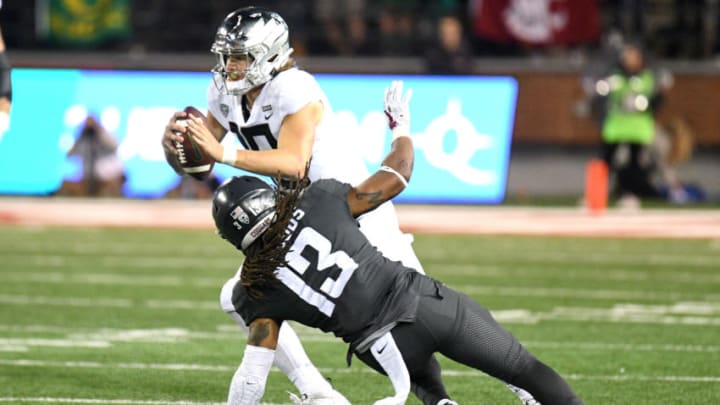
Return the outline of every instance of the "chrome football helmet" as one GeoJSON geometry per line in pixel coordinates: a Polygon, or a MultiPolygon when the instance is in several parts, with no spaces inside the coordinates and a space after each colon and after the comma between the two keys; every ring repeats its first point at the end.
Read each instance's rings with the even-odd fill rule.
{"type": "Polygon", "coordinates": [[[239,249],[243,251],[254,242],[268,229],[275,217],[275,206],[276,202],[274,189],[267,183],[254,176],[236,176],[230,178],[220,185],[214,193],[212,211],[214,221],[219,235],[239,249]]]}
{"type": "Polygon", "coordinates": [[[268,10],[254,7],[245,7],[236,10],[227,15],[218,29],[211,50],[217,57],[217,64],[212,70],[215,83],[220,91],[232,95],[243,95],[251,89],[268,82],[288,60],[293,50],[289,45],[288,26],[279,14],[268,10]],[[246,58],[247,66],[244,71],[228,71],[228,60],[231,56],[235,58],[246,58]]]}

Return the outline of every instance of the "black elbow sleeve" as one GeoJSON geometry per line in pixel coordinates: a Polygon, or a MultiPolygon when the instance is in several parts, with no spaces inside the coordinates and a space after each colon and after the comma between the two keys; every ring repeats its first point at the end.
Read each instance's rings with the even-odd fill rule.
{"type": "Polygon", "coordinates": [[[7,97],[11,102],[12,100],[11,70],[11,65],[6,53],[7,52],[0,52],[0,98],[7,97]]]}

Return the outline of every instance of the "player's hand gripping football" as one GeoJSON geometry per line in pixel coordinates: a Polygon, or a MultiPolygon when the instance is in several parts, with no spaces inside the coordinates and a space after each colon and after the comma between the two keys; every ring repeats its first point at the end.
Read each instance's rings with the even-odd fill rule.
{"type": "Polygon", "coordinates": [[[178,111],[172,116],[165,128],[162,138],[162,146],[166,152],[177,157],[177,150],[175,146],[176,143],[182,143],[183,139],[183,135],[186,131],[186,126],[183,121],[187,118],[187,114],[182,111],[178,111]]]}
{"type": "Polygon", "coordinates": [[[205,125],[202,118],[194,116],[190,113],[186,122],[188,132],[191,133],[197,145],[201,148],[216,161],[222,161],[224,149],[223,147],[205,125]]]}
{"type": "Polygon", "coordinates": [[[403,97],[403,81],[393,81],[390,87],[385,89],[384,106],[384,111],[388,120],[388,124],[393,133],[393,137],[405,135],[410,135],[410,111],[409,104],[412,94],[412,89],[408,89],[403,97]]]}

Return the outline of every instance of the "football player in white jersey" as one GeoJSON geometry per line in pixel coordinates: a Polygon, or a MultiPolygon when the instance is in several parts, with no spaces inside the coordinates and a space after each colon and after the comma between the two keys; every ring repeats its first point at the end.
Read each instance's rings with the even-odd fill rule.
{"type": "MultiPolygon", "coordinates": [[[[254,7],[245,7],[229,13],[218,29],[211,50],[217,57],[217,64],[213,70],[213,81],[207,89],[208,110],[206,126],[198,119],[185,125],[176,121],[188,118],[184,112],[176,112],[166,127],[163,137],[163,144],[169,164],[181,175],[174,143],[182,141],[182,134],[189,130],[199,145],[217,161],[245,170],[264,175],[296,177],[305,175],[306,163],[310,161],[308,177],[313,181],[324,178],[332,178],[355,185],[370,175],[361,157],[348,147],[343,129],[335,126],[332,108],[320,86],[312,75],[296,67],[291,55],[287,25],[277,13],[254,7]],[[242,148],[225,147],[219,143],[228,132],[237,138],[242,148]]],[[[275,363],[300,390],[302,404],[342,404],[348,402],[325,381],[306,355],[294,331],[285,323],[282,328],[275,363]]],[[[359,218],[360,228],[370,241],[386,256],[418,271],[424,272],[411,246],[411,238],[401,232],[392,202],[387,202],[377,209],[359,218]]],[[[409,110],[406,105],[394,112],[390,122],[399,132],[409,133],[409,110]]],[[[233,309],[229,290],[224,288],[220,298],[222,307],[247,331],[245,323],[233,309]]],[[[396,95],[403,91],[395,88],[396,95]]]]}
{"type": "MultiPolygon", "coordinates": [[[[307,161],[311,160],[308,174],[311,180],[333,178],[354,184],[366,178],[368,173],[361,158],[343,142],[342,131],[333,128],[333,113],[327,98],[313,76],[295,67],[289,44],[287,25],[277,13],[247,6],[228,14],[219,28],[211,50],[219,60],[213,71],[214,79],[207,91],[208,105],[207,126],[189,124],[196,142],[218,161],[249,171],[265,175],[295,177],[304,175],[307,161]],[[228,132],[239,140],[242,149],[224,148],[219,142],[228,132]]],[[[301,395],[296,401],[303,404],[334,405],[349,403],[320,374],[305,353],[295,332],[286,324],[282,329],[275,363],[299,390],[301,395]]],[[[407,237],[400,232],[392,204],[386,205],[360,221],[361,228],[385,254],[421,272],[420,266],[407,237]]],[[[188,127],[178,122],[187,118],[184,112],[176,112],[163,133],[163,145],[168,163],[181,175],[174,143],[180,141],[188,127]]],[[[244,321],[235,313],[225,288],[220,298],[222,307],[247,331],[244,321]]]]}

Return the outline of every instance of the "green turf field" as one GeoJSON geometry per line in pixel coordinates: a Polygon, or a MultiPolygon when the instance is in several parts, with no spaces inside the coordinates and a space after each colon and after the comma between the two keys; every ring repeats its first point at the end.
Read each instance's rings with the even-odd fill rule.
{"type": "MultiPolygon", "coordinates": [[[[221,312],[217,303],[218,290],[240,262],[235,251],[209,231],[185,231],[0,227],[0,403],[167,404],[221,403],[225,399],[228,383],[242,355],[245,340],[231,319],[221,312]]],[[[429,273],[479,300],[536,355],[565,375],[587,404],[720,404],[720,240],[565,239],[561,238],[416,236],[415,248],[429,273]]],[[[313,361],[354,404],[367,404],[392,392],[388,379],[374,374],[357,360],[347,369],[344,363],[345,345],[330,336],[302,327],[297,328],[313,361]]],[[[444,359],[444,378],[449,391],[461,404],[519,404],[502,383],[444,359]]],[[[294,389],[282,374],[272,371],[265,398],[266,403],[289,403],[286,391],[294,389]]]]}

